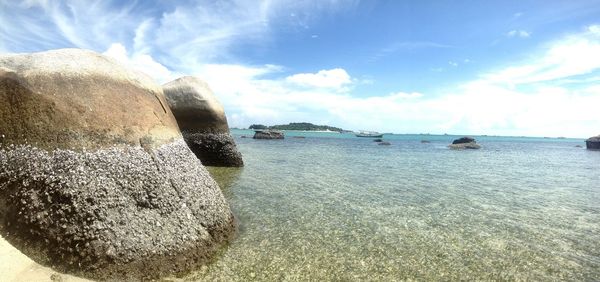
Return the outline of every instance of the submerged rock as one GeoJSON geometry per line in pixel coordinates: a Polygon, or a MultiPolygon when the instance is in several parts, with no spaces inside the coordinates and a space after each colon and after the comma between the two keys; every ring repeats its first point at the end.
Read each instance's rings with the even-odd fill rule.
{"type": "Polygon", "coordinates": [[[427,140],[422,140],[419,142],[424,143],[431,143],[431,141],[427,140]]]}
{"type": "Polygon", "coordinates": [[[256,130],[253,138],[256,139],[284,139],[284,135],[283,132],[274,130],[256,130]]]}
{"type": "Polygon", "coordinates": [[[600,150],[600,135],[592,137],[586,140],[586,148],[592,150],[600,150]]]}
{"type": "Polygon", "coordinates": [[[60,270],[96,279],[154,279],[165,273],[184,272],[208,261],[218,248],[229,239],[235,230],[233,215],[218,186],[185,144],[160,87],[147,77],[127,69],[94,52],[75,49],[63,49],[39,53],[0,55],[0,134],[3,138],[0,143],[0,232],[11,244],[36,261],[60,270]]]}
{"type": "Polygon", "coordinates": [[[383,142],[378,142],[378,145],[391,145],[391,143],[386,141],[381,141],[383,142]]]}
{"type": "Polygon", "coordinates": [[[376,139],[374,139],[373,142],[383,142],[383,140],[378,138],[376,139]]]}
{"type": "Polygon", "coordinates": [[[216,98],[212,91],[204,81],[194,77],[186,76],[167,83],[162,86],[169,105],[173,113],[182,132],[184,138],[190,148],[205,166],[222,166],[239,167],[243,166],[242,156],[237,149],[235,142],[229,131],[228,125],[224,110],[222,106],[216,98]]]}
{"type": "Polygon", "coordinates": [[[453,141],[448,147],[452,149],[480,149],[481,147],[480,145],[476,143],[475,139],[471,137],[463,137],[453,141]]]}

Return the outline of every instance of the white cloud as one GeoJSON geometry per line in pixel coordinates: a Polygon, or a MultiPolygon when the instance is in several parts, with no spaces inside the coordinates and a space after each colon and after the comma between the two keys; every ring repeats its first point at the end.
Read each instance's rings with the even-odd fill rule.
{"type": "Polygon", "coordinates": [[[321,1],[267,0],[251,1],[235,0],[213,1],[209,0],[187,1],[168,1],[158,4],[164,12],[157,13],[153,6],[143,1],[112,1],[92,0],[88,1],[70,0],[61,1],[45,0],[26,0],[22,1],[0,1],[0,10],[12,11],[10,17],[0,17],[0,47],[9,51],[34,51],[70,47],[76,47],[95,50],[101,52],[109,48],[112,43],[117,42],[136,53],[153,54],[154,60],[166,66],[186,72],[191,72],[202,64],[217,61],[235,61],[235,47],[244,44],[254,45],[258,47],[270,41],[271,30],[272,26],[293,28],[311,24],[316,18],[355,7],[357,0],[327,0],[321,1]],[[292,12],[296,14],[295,20],[291,20],[281,16],[292,12]]]}
{"type": "Polygon", "coordinates": [[[600,68],[600,50],[600,35],[590,32],[566,37],[551,43],[543,52],[542,56],[536,55],[530,62],[509,67],[483,76],[487,80],[493,82],[504,83],[514,85],[528,83],[545,82],[569,77],[579,75],[587,74],[600,68]]]}
{"type": "Polygon", "coordinates": [[[177,78],[182,75],[173,72],[163,65],[155,61],[150,55],[142,53],[134,53],[129,55],[125,47],[119,43],[113,43],[103,54],[112,58],[122,64],[148,75],[154,79],[157,83],[162,84],[177,78]]]}
{"type": "Polygon", "coordinates": [[[523,30],[512,30],[507,33],[508,38],[509,37],[515,37],[526,38],[530,37],[531,33],[527,31],[523,30]]]}
{"type": "Polygon", "coordinates": [[[458,63],[453,61],[449,61],[448,64],[454,67],[457,67],[459,64],[458,63]]]}
{"type": "Polygon", "coordinates": [[[25,0],[21,2],[21,6],[26,7],[24,8],[39,7],[47,7],[48,5],[48,0],[25,0]]]}
{"type": "Polygon", "coordinates": [[[349,74],[343,69],[339,68],[328,70],[321,70],[316,73],[305,73],[295,74],[287,77],[286,81],[302,86],[310,87],[329,88],[340,89],[345,86],[349,85],[352,81],[349,74]]]}
{"type": "Polygon", "coordinates": [[[600,25],[591,25],[587,27],[587,30],[591,33],[595,35],[596,35],[600,36],[600,25]]]}
{"type": "MultiPolygon", "coordinates": [[[[16,12],[9,17],[0,17],[0,49],[26,51],[67,47],[80,47],[103,51],[123,63],[147,73],[161,83],[176,78],[182,73],[196,75],[208,82],[224,105],[232,126],[245,126],[257,122],[270,124],[294,121],[325,123],[350,129],[370,129],[388,132],[428,132],[436,133],[575,136],[582,137],[596,135],[600,121],[596,109],[600,102],[600,89],[597,85],[600,65],[600,25],[587,26],[583,33],[571,35],[550,43],[525,62],[505,66],[485,73],[469,82],[435,93],[404,91],[386,94],[368,92],[378,86],[360,87],[366,93],[351,93],[350,88],[360,83],[360,79],[353,78],[342,68],[327,69],[312,73],[303,73],[283,76],[283,66],[267,65],[251,66],[213,62],[236,62],[235,47],[242,45],[257,45],[270,40],[271,27],[284,25],[291,29],[306,29],[316,17],[353,7],[355,0],[294,1],[290,0],[253,2],[240,0],[214,1],[203,0],[176,4],[164,2],[166,12],[158,15],[140,8],[135,0],[115,8],[115,2],[66,0],[61,2],[46,0],[28,0],[24,2],[0,1],[0,8],[16,12]],[[576,88],[565,87],[565,83],[578,83],[576,88]]],[[[373,60],[404,50],[423,48],[453,48],[436,42],[396,42],[376,52],[373,60]]],[[[532,36],[529,31],[516,29],[509,32],[505,36],[524,38],[532,36]]],[[[453,60],[449,65],[459,65],[453,60]]]]}
{"type": "Polygon", "coordinates": [[[392,93],[388,95],[388,96],[392,98],[407,99],[414,99],[423,97],[423,95],[422,93],[414,92],[410,93],[400,92],[395,92],[397,93],[392,93]]]}
{"type": "MultiPolygon", "coordinates": [[[[255,122],[271,124],[295,121],[306,121],[327,123],[349,129],[370,129],[386,132],[416,133],[420,132],[470,134],[487,134],[584,137],[598,134],[599,117],[596,109],[600,102],[600,88],[596,86],[600,61],[588,56],[600,53],[600,40],[590,30],[549,43],[529,61],[491,71],[476,79],[440,93],[399,92],[369,97],[362,97],[339,92],[333,87],[320,87],[324,85],[340,85],[333,83],[311,83],[324,77],[323,72],[293,75],[283,78],[271,78],[282,71],[281,67],[263,66],[256,67],[212,65],[197,74],[208,81],[232,118],[229,122],[234,126],[246,126],[255,122]],[[577,80],[590,85],[572,89],[559,84],[538,82],[563,81],[582,75],[590,76],[577,80]],[[299,88],[289,82],[292,77],[304,82],[312,81],[299,88]]],[[[341,81],[355,81],[349,76],[341,81]]]]}

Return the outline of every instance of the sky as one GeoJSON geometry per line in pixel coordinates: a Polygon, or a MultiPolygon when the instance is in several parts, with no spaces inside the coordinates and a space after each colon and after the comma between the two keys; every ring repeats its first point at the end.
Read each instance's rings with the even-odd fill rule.
{"type": "Polygon", "coordinates": [[[106,1],[0,0],[0,53],[22,53],[64,48],[84,48],[102,53],[149,75],[161,84],[186,75],[196,76],[208,83],[224,107],[231,127],[246,127],[255,123],[270,125],[303,122],[329,125],[351,130],[372,130],[381,132],[482,135],[590,137],[600,133],[600,0],[500,0],[477,1],[425,0],[404,1],[316,0],[252,0],[106,1]]]}

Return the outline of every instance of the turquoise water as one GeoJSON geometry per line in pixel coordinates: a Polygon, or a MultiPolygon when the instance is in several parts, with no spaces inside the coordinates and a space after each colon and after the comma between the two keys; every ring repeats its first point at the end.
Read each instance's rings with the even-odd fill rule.
{"type": "Polygon", "coordinates": [[[252,131],[233,131],[246,165],[243,169],[208,168],[222,188],[240,222],[239,235],[213,263],[187,276],[185,280],[245,281],[250,280],[397,280],[401,279],[440,280],[472,279],[481,280],[600,280],[600,153],[575,146],[584,145],[583,140],[505,137],[476,137],[483,148],[479,150],[455,151],[446,148],[455,136],[411,135],[384,135],[392,146],[380,146],[368,138],[357,138],[350,134],[286,132],[286,140],[254,140],[240,135],[252,135],[252,131]],[[290,137],[304,134],[304,139],[290,137]],[[432,143],[420,143],[424,138],[432,143]]]}

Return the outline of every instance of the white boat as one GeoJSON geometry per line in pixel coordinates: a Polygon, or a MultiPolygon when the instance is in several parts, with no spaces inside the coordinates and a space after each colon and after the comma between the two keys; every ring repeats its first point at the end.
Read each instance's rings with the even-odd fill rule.
{"type": "Polygon", "coordinates": [[[383,137],[383,134],[378,132],[370,131],[360,131],[354,135],[357,137],[364,137],[375,138],[379,138],[383,137]]]}

